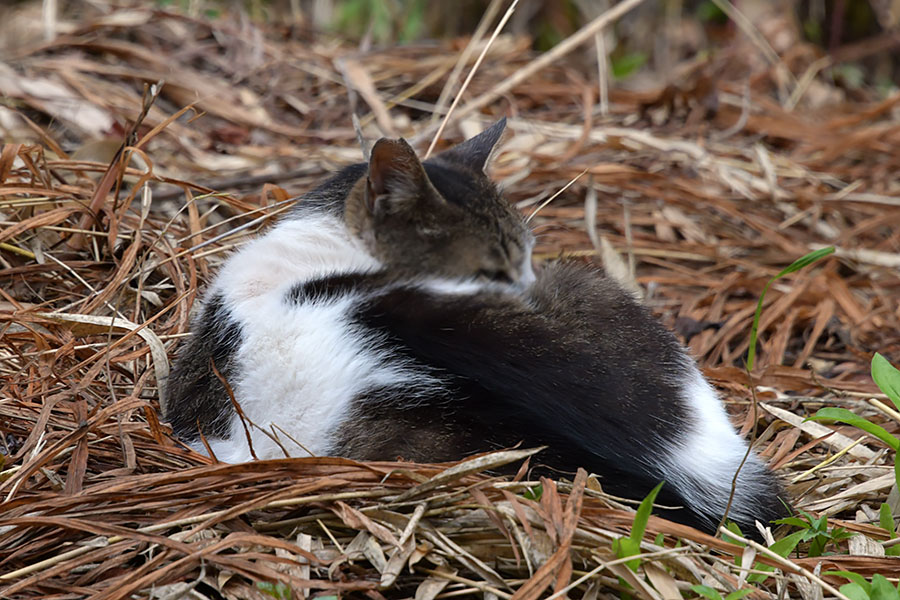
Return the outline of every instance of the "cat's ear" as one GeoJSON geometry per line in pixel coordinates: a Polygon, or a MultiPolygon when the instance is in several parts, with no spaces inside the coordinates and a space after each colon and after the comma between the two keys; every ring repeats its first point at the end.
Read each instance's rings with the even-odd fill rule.
{"type": "Polygon", "coordinates": [[[386,209],[390,212],[415,204],[418,200],[431,191],[431,186],[426,173],[413,148],[402,138],[395,140],[383,138],[376,142],[371,151],[367,178],[366,205],[371,213],[378,208],[386,209]],[[377,207],[379,203],[387,203],[387,206],[377,207]]]}
{"type": "Polygon", "coordinates": [[[506,127],[506,118],[504,117],[477,135],[443,152],[439,156],[442,160],[464,166],[476,172],[483,172],[489,163],[506,127]]]}

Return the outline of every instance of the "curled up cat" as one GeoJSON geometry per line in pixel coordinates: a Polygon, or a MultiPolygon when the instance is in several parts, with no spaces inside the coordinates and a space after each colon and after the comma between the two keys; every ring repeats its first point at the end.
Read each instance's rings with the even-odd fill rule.
{"type": "MultiPolygon", "coordinates": [[[[664,480],[658,503],[676,507],[664,516],[712,532],[726,508],[733,479],[748,447],[736,433],[717,395],[679,342],[637,300],[595,266],[563,261],[548,264],[535,273],[530,262],[534,236],[484,172],[505,126],[505,121],[423,163],[404,140],[380,139],[374,146],[368,163],[348,166],[302,198],[284,220],[228,258],[208,289],[171,374],[166,416],[176,435],[204,453],[201,434],[219,461],[241,462],[253,459],[245,431],[222,380],[226,381],[248,424],[254,454],[260,459],[329,454],[361,460],[447,461],[498,448],[548,446],[532,460],[543,468],[572,473],[580,466],[597,475],[606,492],[637,499],[664,480]]],[[[783,514],[782,490],[774,476],[752,452],[741,469],[729,515],[746,531],[783,514]]]]}

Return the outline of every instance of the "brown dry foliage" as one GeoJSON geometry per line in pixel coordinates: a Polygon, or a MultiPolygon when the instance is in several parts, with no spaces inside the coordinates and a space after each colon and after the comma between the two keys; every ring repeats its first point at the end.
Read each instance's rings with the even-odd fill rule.
{"type": "MultiPolygon", "coordinates": [[[[361,52],[331,41],[227,19],[211,22],[161,11],[113,9],[84,19],[54,41],[20,48],[0,69],[0,124],[6,137],[0,156],[0,427],[5,450],[0,479],[0,597],[65,598],[194,597],[261,598],[255,582],[285,582],[298,594],[322,591],[352,596],[429,598],[473,594],[538,599],[585,576],[571,594],[588,598],[631,584],[640,598],[669,598],[691,584],[706,583],[730,590],[741,581],[732,560],[743,549],[679,525],[651,518],[641,578],[614,560],[609,541],[630,529],[631,513],[580,472],[571,483],[544,481],[540,502],[522,496],[533,483],[480,473],[499,461],[521,461],[526,453],[490,455],[454,467],[309,458],[236,465],[214,464],[179,444],[159,417],[158,386],[199,291],[225,253],[265,226],[295,197],[340,165],[360,159],[350,115],[360,113],[366,135],[377,137],[376,124],[416,140],[453,66],[460,48],[447,43],[361,52]],[[650,541],[664,533],[663,548],[650,541]]],[[[867,522],[892,485],[893,473],[883,445],[867,436],[834,463],[809,471],[860,436],[856,430],[801,421],[822,405],[844,405],[898,432],[900,424],[868,399],[877,395],[867,371],[874,350],[900,363],[900,98],[845,100],[821,77],[786,88],[800,99],[789,111],[778,69],[761,63],[752,44],[737,40],[709,61],[680,65],[674,84],[611,90],[609,115],[597,113],[595,72],[559,60],[448,129],[444,145],[506,113],[513,132],[493,171],[526,214],[575,177],[576,183],[538,214],[538,261],[568,253],[599,260],[601,236],[633,263],[649,304],[682,336],[729,402],[734,418],[786,482],[800,508],[840,517],[844,526],[880,541],[887,535],[867,522]],[[760,326],[760,360],[753,374],[760,406],[754,411],[743,365],[755,303],[766,282],[792,260],[822,245],[836,245],[838,255],[772,286],[760,326]]],[[[533,59],[525,39],[500,37],[461,103],[486,93],[533,59]]],[[[822,585],[810,572],[819,559],[804,558],[782,568],[755,596],[774,596],[779,585],[822,585]]],[[[895,557],[835,555],[824,565],[866,574],[898,570],[895,557]]],[[[815,58],[801,47],[784,57],[783,67],[799,78],[815,58]]]]}

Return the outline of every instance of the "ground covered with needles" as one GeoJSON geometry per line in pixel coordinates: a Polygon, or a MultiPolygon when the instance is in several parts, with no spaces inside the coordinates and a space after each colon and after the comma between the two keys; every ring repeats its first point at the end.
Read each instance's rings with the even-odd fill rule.
{"type": "Polygon", "coordinates": [[[526,215],[537,209],[538,262],[564,254],[607,263],[634,278],[654,312],[685,341],[728,403],[734,421],[784,481],[798,508],[828,520],[823,557],[807,538],[787,558],[650,517],[636,571],[617,558],[612,541],[631,532],[635,503],[609,497],[583,472],[555,481],[528,481],[529,450],[509,450],[450,465],[358,463],[332,457],[232,465],[214,464],[172,439],[158,404],[173,351],[186,332],[192,302],[226,254],[278,219],[294,198],[338,167],[362,159],[350,115],[357,114],[366,137],[405,136],[424,152],[448,103],[438,101],[448,79],[460,84],[486,42],[484,36],[456,74],[463,40],[361,51],[328,37],[230,18],[207,19],[150,9],[115,9],[98,4],[51,41],[10,48],[0,67],[0,467],[0,598],[243,598],[358,597],[613,598],[624,592],[647,600],[695,598],[698,583],[725,593],[752,587],[751,598],[842,598],[837,570],[896,577],[900,567],[877,516],[894,482],[893,453],[881,442],[851,427],[803,420],[823,406],[844,406],[900,436],[900,416],[872,382],[868,366],[874,351],[900,364],[900,94],[849,93],[824,76],[816,50],[798,41],[771,63],[753,40],[740,35],[709,58],[676,65],[669,85],[613,86],[601,104],[591,43],[538,69],[528,39],[503,34],[494,41],[442,136],[438,150],[507,115],[510,133],[492,171],[526,215]],[[759,325],[759,357],[751,375],[744,368],[755,305],[768,280],[801,255],[830,244],[837,253],[771,285],[759,325]],[[484,471],[506,463],[524,465],[516,478],[490,477],[484,471]],[[839,526],[856,537],[833,534],[839,526]]]}

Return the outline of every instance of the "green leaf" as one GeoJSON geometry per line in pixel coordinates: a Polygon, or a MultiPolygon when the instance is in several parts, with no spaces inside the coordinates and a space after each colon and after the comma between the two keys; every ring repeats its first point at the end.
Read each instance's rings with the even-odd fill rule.
{"type": "Polygon", "coordinates": [[[900,600],[900,594],[898,591],[883,575],[875,574],[872,578],[870,594],[870,600],[900,600]]]}
{"type": "MultiPolygon", "coordinates": [[[[619,558],[624,558],[640,554],[640,542],[642,541],[651,512],[654,501],[664,483],[660,482],[643,500],[637,510],[630,535],[626,538],[618,538],[614,540],[612,546],[613,550],[619,558]]],[[[637,558],[624,563],[635,572],[640,565],[640,559],[637,558]]]]}
{"type": "Polygon", "coordinates": [[[292,592],[290,586],[282,582],[275,583],[267,582],[257,582],[256,585],[260,591],[279,600],[291,600],[292,596],[292,592]]]}
{"type": "Polygon", "coordinates": [[[827,516],[823,515],[817,519],[808,514],[804,512],[804,515],[809,519],[812,529],[818,532],[823,533],[827,531],[827,516]]]}
{"type": "Polygon", "coordinates": [[[713,22],[717,24],[724,24],[728,22],[728,17],[714,2],[707,0],[707,1],[700,3],[695,10],[695,15],[700,21],[709,22],[713,22]]]}
{"type": "Polygon", "coordinates": [[[736,590],[726,595],[725,600],[739,600],[748,594],[753,593],[754,589],[752,588],[746,588],[744,589],[736,590]]]}
{"type": "Polygon", "coordinates": [[[807,420],[818,420],[829,419],[845,423],[859,428],[882,441],[896,452],[900,449],[900,441],[880,426],[870,422],[866,419],[855,414],[847,409],[836,407],[827,407],[819,410],[807,420]]]}
{"type": "Polygon", "coordinates": [[[871,600],[865,589],[855,582],[843,585],[839,588],[840,592],[846,596],[851,600],[871,600]]]}
{"type": "Polygon", "coordinates": [[[844,86],[853,90],[858,89],[865,83],[865,73],[859,65],[854,63],[843,63],[833,66],[832,71],[835,78],[841,79],[844,86]]]}
{"type": "Polygon", "coordinates": [[[406,5],[406,13],[404,22],[398,38],[402,42],[408,42],[417,39],[422,33],[425,23],[425,14],[424,16],[426,2],[423,0],[418,0],[406,5]]]}
{"type": "Polygon", "coordinates": [[[843,577],[850,580],[855,584],[861,587],[865,595],[868,596],[870,592],[870,584],[863,576],[857,573],[849,571],[828,571],[822,574],[825,575],[830,575],[843,577]]]}
{"type": "Polygon", "coordinates": [[[830,246],[829,246],[810,253],[796,260],[776,275],[773,280],[802,269],[835,252],[835,248],[830,246]]]}
{"type": "MultiPolygon", "coordinates": [[[[732,521],[728,521],[725,528],[732,532],[741,537],[745,537],[741,529],[736,523],[732,521]]],[[[746,544],[730,537],[723,533],[722,537],[723,541],[745,547],[746,544]]],[[[736,564],[739,564],[739,559],[736,558],[736,564]]]]}
{"type": "Polygon", "coordinates": [[[805,529],[810,529],[810,523],[804,520],[797,517],[786,517],[788,518],[777,519],[774,523],[781,524],[786,524],[805,529]]]}
{"type": "MultiPolygon", "coordinates": [[[[777,541],[769,547],[770,550],[783,557],[788,556],[802,540],[808,531],[802,530],[789,535],[777,541]]],[[[750,575],[746,580],[750,583],[760,583],[767,578],[766,573],[774,571],[775,567],[768,565],[757,563],[754,568],[758,571],[763,571],[763,573],[757,573],[750,575]]]]}
{"type": "Polygon", "coordinates": [[[801,540],[805,532],[801,531],[789,535],[777,541],[768,548],[768,549],[782,557],[787,557],[796,547],[801,540]]]}
{"type": "Polygon", "coordinates": [[[722,600],[720,593],[712,587],[704,585],[692,585],[690,589],[696,593],[710,600],[722,600]]]}
{"type": "Polygon", "coordinates": [[[542,485],[538,485],[534,487],[526,489],[522,496],[526,499],[535,501],[539,501],[542,495],[542,485]]]}
{"type": "MultiPolygon", "coordinates": [[[[892,539],[898,538],[893,516],[890,505],[886,503],[882,503],[879,510],[879,523],[882,529],[886,530],[892,539]]],[[[885,547],[885,554],[888,556],[900,556],[900,545],[885,547]]],[[[895,473],[896,475],[898,461],[895,455],[895,473]]]]}
{"type": "Polygon", "coordinates": [[[881,528],[887,531],[892,538],[896,537],[893,514],[888,503],[882,503],[879,510],[879,524],[881,528]]]}
{"type": "Polygon", "coordinates": [[[821,24],[817,21],[813,19],[810,19],[803,22],[803,30],[809,40],[817,44],[822,44],[823,36],[823,32],[821,24]]]}
{"type": "Polygon", "coordinates": [[[809,547],[807,555],[810,557],[818,557],[822,556],[826,544],[828,540],[827,536],[816,535],[813,540],[809,547]]]}
{"type": "MultiPolygon", "coordinates": [[[[630,556],[637,556],[640,552],[640,543],[630,538],[623,537],[613,540],[612,548],[618,558],[626,558],[630,556]]],[[[639,558],[635,558],[624,563],[635,572],[637,570],[641,562],[639,558]]]]}
{"type": "Polygon", "coordinates": [[[628,76],[637,70],[647,62],[648,54],[641,52],[635,52],[622,55],[611,60],[611,70],[614,78],[618,79],[622,79],[628,76]]]}
{"type": "Polygon", "coordinates": [[[642,501],[636,513],[630,537],[633,540],[640,542],[643,538],[652,509],[653,503],[665,482],[664,481],[655,486],[651,491],[642,501]]]}
{"type": "Polygon", "coordinates": [[[755,359],[756,347],[758,332],[758,327],[763,305],[764,298],[770,286],[777,280],[785,275],[799,270],[835,252],[835,248],[829,246],[810,253],[796,260],[771,279],[766,285],[759,299],[751,328],[750,341],[747,360],[747,370],[752,371],[755,359]]]}
{"type": "Polygon", "coordinates": [[[855,534],[841,527],[836,527],[831,530],[830,536],[833,541],[839,541],[851,538],[855,534]]]}
{"type": "Polygon", "coordinates": [[[900,490],[900,451],[895,451],[894,464],[895,483],[900,490]]]}
{"type": "Polygon", "coordinates": [[[900,370],[894,367],[880,353],[875,353],[871,363],[871,374],[874,381],[881,391],[889,397],[897,409],[900,410],[900,370]]]}

